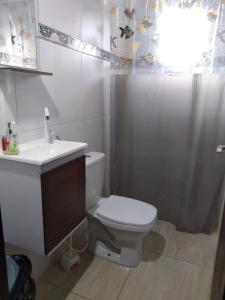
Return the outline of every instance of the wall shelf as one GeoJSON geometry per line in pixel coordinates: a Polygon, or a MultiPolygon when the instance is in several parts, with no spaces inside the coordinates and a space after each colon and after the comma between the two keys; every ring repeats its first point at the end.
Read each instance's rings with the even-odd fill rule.
{"type": "Polygon", "coordinates": [[[0,66],[0,71],[9,71],[17,73],[21,73],[33,76],[41,76],[39,75],[53,76],[53,73],[49,72],[46,72],[34,69],[22,68],[18,67],[8,66],[4,65],[6,66],[0,66]]]}

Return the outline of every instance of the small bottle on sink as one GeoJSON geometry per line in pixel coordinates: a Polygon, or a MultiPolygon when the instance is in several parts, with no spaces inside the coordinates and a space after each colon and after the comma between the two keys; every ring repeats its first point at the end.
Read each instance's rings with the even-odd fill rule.
{"type": "Polygon", "coordinates": [[[17,134],[14,133],[12,129],[12,124],[15,124],[15,122],[9,122],[6,136],[3,136],[2,139],[2,150],[3,154],[8,155],[18,155],[19,151],[19,147],[18,143],[17,134]]]}
{"type": "Polygon", "coordinates": [[[2,139],[2,153],[5,154],[6,154],[8,149],[9,141],[7,137],[8,136],[3,136],[2,139]]]}

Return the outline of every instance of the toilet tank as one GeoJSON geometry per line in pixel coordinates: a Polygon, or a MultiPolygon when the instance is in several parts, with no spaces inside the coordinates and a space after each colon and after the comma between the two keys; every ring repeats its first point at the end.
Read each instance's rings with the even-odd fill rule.
{"type": "Polygon", "coordinates": [[[91,152],[86,154],[86,210],[88,210],[95,206],[100,199],[102,195],[103,185],[104,181],[105,161],[105,154],[96,152],[91,152]]]}

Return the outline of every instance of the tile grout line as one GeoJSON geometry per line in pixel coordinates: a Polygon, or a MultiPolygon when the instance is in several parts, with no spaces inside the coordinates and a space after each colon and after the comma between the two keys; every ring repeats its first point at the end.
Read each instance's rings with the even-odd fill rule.
{"type": "Polygon", "coordinates": [[[94,300],[89,298],[88,298],[85,296],[81,295],[77,293],[75,293],[72,291],[71,290],[70,294],[81,297],[82,298],[85,300],[94,300]]]}
{"type": "Polygon", "coordinates": [[[123,291],[128,280],[133,270],[131,269],[130,268],[129,273],[126,278],[120,290],[117,298],[115,299],[118,300],[119,300],[120,296],[121,296],[122,292],[123,291]]]}
{"type": "MultiPolygon", "coordinates": [[[[99,117],[92,119],[83,120],[75,122],[61,123],[54,125],[55,124],[49,125],[54,128],[67,126],[78,125],[88,122],[104,120],[110,117],[105,116],[107,117],[99,117]]],[[[43,125],[42,127],[38,127],[34,129],[24,130],[20,130],[17,132],[22,133],[30,133],[34,131],[42,130],[43,129],[43,125]]]]}
{"type": "Polygon", "coordinates": [[[183,262],[194,266],[205,268],[212,270],[214,269],[214,266],[203,265],[196,263],[192,263],[194,262],[187,261],[183,259],[182,259],[172,256],[160,253],[148,250],[144,250],[144,252],[146,252],[150,254],[153,254],[163,256],[167,258],[173,259],[177,261],[183,262]]]}
{"type": "Polygon", "coordinates": [[[51,286],[56,287],[64,291],[69,293],[70,294],[78,296],[84,298],[84,300],[92,300],[94,299],[87,298],[87,297],[74,292],[67,289],[60,285],[53,283],[50,281],[43,279],[39,279],[36,281],[38,281],[50,284],[51,286]]]}

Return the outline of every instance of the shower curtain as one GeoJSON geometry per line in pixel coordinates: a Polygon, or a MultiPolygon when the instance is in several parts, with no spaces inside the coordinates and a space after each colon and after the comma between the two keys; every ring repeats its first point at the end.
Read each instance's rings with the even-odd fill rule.
{"type": "Polygon", "coordinates": [[[111,82],[111,193],[119,195],[138,199],[154,205],[158,208],[159,218],[171,222],[176,225],[177,229],[194,233],[209,232],[216,215],[220,202],[220,194],[225,172],[225,154],[216,154],[216,149],[219,144],[225,144],[225,103],[224,98],[225,76],[220,75],[185,75],[181,76],[145,75],[113,75],[111,82]]]}
{"type": "Polygon", "coordinates": [[[174,223],[178,229],[194,233],[209,232],[219,207],[221,190],[225,172],[225,154],[216,154],[216,149],[219,144],[225,144],[225,103],[224,99],[225,73],[225,0],[104,0],[105,12],[108,17],[110,30],[110,44],[112,53],[120,57],[122,62],[112,61],[111,100],[111,193],[134,198],[156,205],[159,213],[159,218],[174,223]]]}

